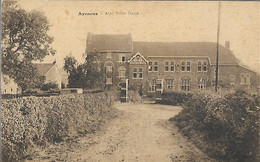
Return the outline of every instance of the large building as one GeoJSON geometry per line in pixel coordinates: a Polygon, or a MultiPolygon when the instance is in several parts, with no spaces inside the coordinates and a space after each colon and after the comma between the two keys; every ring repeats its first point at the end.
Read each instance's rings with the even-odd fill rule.
{"type": "MultiPolygon", "coordinates": [[[[86,53],[94,52],[98,52],[101,57],[102,67],[105,70],[104,79],[107,86],[112,85],[117,86],[125,79],[129,79],[129,88],[142,89],[145,94],[151,94],[159,90],[164,92],[179,91],[196,91],[213,90],[215,82],[216,56],[217,44],[216,43],[206,42],[135,42],[132,39],[131,34],[123,35],[114,35],[94,34],[88,33],[86,45],[86,53]]],[[[219,46],[219,69],[218,84],[219,89],[229,89],[243,86],[249,88],[256,87],[257,83],[256,78],[256,73],[253,71],[240,65],[232,52],[229,48],[231,46],[227,41],[225,47],[220,45],[219,46]]]]}

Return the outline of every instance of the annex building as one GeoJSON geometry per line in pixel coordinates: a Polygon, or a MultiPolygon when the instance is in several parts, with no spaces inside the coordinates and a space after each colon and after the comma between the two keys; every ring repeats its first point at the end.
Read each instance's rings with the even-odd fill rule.
{"type": "MultiPolygon", "coordinates": [[[[209,42],[136,42],[132,40],[131,34],[121,35],[114,35],[96,34],[88,33],[86,45],[86,53],[93,52],[98,52],[101,57],[102,68],[104,68],[104,79],[107,86],[118,86],[123,80],[128,79],[129,83],[129,88],[137,89],[142,89],[144,94],[151,94],[159,90],[163,92],[180,91],[198,91],[213,90],[215,82],[216,56],[217,44],[209,42]]],[[[229,49],[230,43],[226,42],[225,47],[220,45],[219,46],[219,74],[218,81],[220,90],[244,86],[248,88],[252,88],[257,86],[256,73],[240,65],[231,50],[229,49]]]]}

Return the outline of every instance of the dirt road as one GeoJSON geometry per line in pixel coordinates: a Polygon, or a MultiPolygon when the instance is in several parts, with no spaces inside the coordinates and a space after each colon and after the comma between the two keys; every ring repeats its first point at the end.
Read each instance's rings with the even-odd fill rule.
{"type": "Polygon", "coordinates": [[[184,137],[179,133],[177,128],[167,120],[177,114],[181,109],[180,107],[152,104],[147,103],[143,104],[125,103],[116,103],[115,107],[122,112],[118,117],[108,124],[106,128],[98,133],[79,139],[72,149],[66,151],[60,150],[60,154],[63,152],[64,156],[60,156],[59,159],[48,158],[48,161],[69,161],[92,162],[117,162],[121,161],[132,162],[154,162],[187,161],[211,161],[208,157],[199,150],[184,137]]]}

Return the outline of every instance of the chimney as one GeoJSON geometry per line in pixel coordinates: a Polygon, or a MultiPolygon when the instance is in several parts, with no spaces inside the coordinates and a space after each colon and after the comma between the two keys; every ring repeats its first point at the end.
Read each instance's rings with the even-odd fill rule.
{"type": "Polygon", "coordinates": [[[53,62],[53,64],[56,64],[56,58],[53,62]]]}
{"type": "Polygon", "coordinates": [[[226,41],[225,43],[225,47],[229,49],[230,49],[230,41],[226,41]]]}

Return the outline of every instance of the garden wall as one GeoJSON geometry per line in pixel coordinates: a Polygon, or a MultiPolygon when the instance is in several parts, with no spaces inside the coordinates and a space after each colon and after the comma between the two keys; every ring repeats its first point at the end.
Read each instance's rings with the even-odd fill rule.
{"type": "Polygon", "coordinates": [[[116,97],[113,93],[96,93],[94,94],[79,94],[59,96],[43,97],[27,97],[7,100],[2,100],[1,110],[2,142],[2,161],[18,161],[22,160],[33,152],[33,149],[38,146],[45,146],[51,143],[60,142],[69,137],[76,136],[80,136],[90,132],[96,131],[97,128],[103,117],[113,109],[111,107],[116,97]]]}
{"type": "Polygon", "coordinates": [[[171,119],[174,121],[182,133],[186,136],[211,157],[212,157],[220,161],[259,161],[259,96],[250,94],[242,90],[239,90],[234,93],[224,94],[225,95],[211,93],[205,94],[195,94],[184,104],[183,109],[178,115],[171,119]]]}

